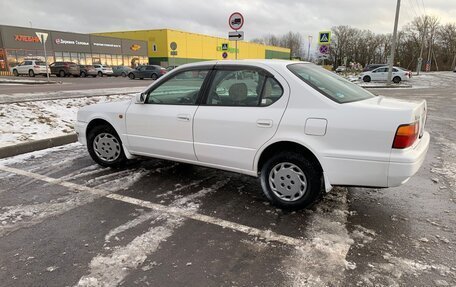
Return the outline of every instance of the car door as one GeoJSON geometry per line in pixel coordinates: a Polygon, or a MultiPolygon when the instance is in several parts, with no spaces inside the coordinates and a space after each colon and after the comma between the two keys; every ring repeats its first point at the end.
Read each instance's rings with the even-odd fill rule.
{"type": "Polygon", "coordinates": [[[17,69],[20,74],[24,74],[28,73],[28,68],[30,64],[31,61],[25,61],[21,63],[18,67],[18,69],[17,69]]]}
{"type": "Polygon", "coordinates": [[[202,67],[184,70],[174,74],[153,86],[145,93],[146,99],[144,104],[131,104],[128,109],[126,115],[126,128],[128,147],[130,151],[137,154],[185,160],[196,161],[196,158],[193,147],[193,124],[195,112],[198,106],[197,102],[203,89],[207,76],[201,77],[201,73],[209,71],[211,67],[202,67]]]}
{"type": "Polygon", "coordinates": [[[388,69],[386,67],[383,67],[376,69],[374,75],[375,73],[374,80],[382,81],[386,81],[387,79],[387,73],[388,69]]]}
{"type": "Polygon", "coordinates": [[[194,127],[194,144],[196,156],[200,162],[226,167],[236,170],[252,170],[255,155],[262,145],[272,138],[276,131],[287,104],[289,93],[288,85],[283,77],[275,71],[267,71],[266,67],[262,68],[251,66],[222,64],[216,66],[205,98],[195,114],[194,127]]]}

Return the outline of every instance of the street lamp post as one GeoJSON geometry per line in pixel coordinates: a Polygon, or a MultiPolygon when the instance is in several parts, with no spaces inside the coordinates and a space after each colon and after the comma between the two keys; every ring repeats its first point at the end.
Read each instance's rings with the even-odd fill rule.
{"type": "Polygon", "coordinates": [[[391,47],[391,52],[389,62],[388,74],[387,81],[387,85],[390,85],[391,83],[392,76],[392,72],[394,60],[396,45],[397,32],[399,16],[401,0],[397,0],[396,12],[395,19],[393,35],[391,47]]]}
{"type": "Polygon", "coordinates": [[[310,63],[310,51],[312,39],[313,38],[312,35],[309,35],[308,38],[308,43],[309,41],[308,46],[308,51],[307,58],[310,63]]]}

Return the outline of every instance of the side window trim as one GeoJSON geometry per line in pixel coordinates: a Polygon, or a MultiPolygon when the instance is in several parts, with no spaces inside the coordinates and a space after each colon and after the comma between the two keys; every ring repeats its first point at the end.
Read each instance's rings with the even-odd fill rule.
{"type": "Polygon", "coordinates": [[[201,102],[201,98],[205,95],[206,91],[206,87],[208,82],[211,77],[213,69],[213,66],[201,66],[199,67],[185,68],[176,73],[173,73],[170,77],[166,77],[155,86],[155,85],[149,89],[145,92],[147,96],[144,102],[145,104],[162,105],[178,105],[176,104],[168,104],[152,103],[148,103],[150,93],[151,93],[157,89],[165,83],[173,79],[177,76],[183,73],[190,71],[196,71],[207,70],[208,72],[202,84],[196,100],[194,104],[179,104],[183,106],[185,105],[190,106],[199,106],[201,102]]]}

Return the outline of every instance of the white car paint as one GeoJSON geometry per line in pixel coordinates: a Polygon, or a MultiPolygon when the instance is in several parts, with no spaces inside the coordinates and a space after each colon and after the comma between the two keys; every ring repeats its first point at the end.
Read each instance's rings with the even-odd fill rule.
{"type": "Polygon", "coordinates": [[[46,66],[45,62],[36,60],[25,60],[19,64],[18,65],[11,68],[11,72],[14,73],[14,71],[17,71],[19,75],[28,75],[30,71],[33,71],[34,75],[46,75],[46,66]]]}
{"type": "Polygon", "coordinates": [[[93,66],[97,72],[101,72],[102,75],[113,75],[113,72],[112,67],[106,65],[98,64],[93,64],[93,66]]]}
{"type": "Polygon", "coordinates": [[[87,126],[92,120],[103,119],[115,128],[121,139],[127,158],[140,155],[173,160],[232,171],[254,176],[259,174],[258,164],[263,151],[272,144],[282,142],[293,142],[307,148],[316,158],[322,167],[326,190],[335,185],[385,187],[397,186],[404,183],[417,172],[423,161],[429,146],[430,135],[423,130],[422,136],[410,147],[403,149],[393,149],[392,144],[399,125],[420,121],[423,129],[427,107],[425,101],[413,103],[381,97],[374,97],[364,100],[341,104],[323,95],[316,89],[293,74],[286,66],[298,62],[274,60],[244,60],[240,61],[211,61],[180,66],[150,85],[145,91],[152,89],[183,69],[207,65],[246,65],[261,68],[273,75],[283,88],[283,96],[269,107],[227,107],[200,105],[175,105],[145,104],[140,101],[140,95],[130,101],[92,105],[79,109],[76,128],[81,144],[87,144],[86,135],[87,126]]]}
{"type": "MultiPolygon", "coordinates": [[[[359,79],[364,80],[364,77],[368,76],[373,81],[387,81],[388,73],[388,68],[389,67],[385,66],[384,67],[380,67],[375,69],[371,71],[367,71],[360,74],[359,79]]],[[[392,79],[394,79],[394,77],[399,77],[402,81],[406,81],[411,77],[411,73],[410,71],[406,71],[401,68],[397,67],[393,67],[392,79]]]]}

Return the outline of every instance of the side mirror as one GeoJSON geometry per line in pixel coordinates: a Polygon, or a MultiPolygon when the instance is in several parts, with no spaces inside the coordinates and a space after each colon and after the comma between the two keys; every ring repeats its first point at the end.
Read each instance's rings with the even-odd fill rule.
{"type": "Polygon", "coordinates": [[[146,97],[145,93],[139,93],[137,94],[136,95],[136,103],[139,104],[143,104],[145,102],[146,98],[146,97]]]}

